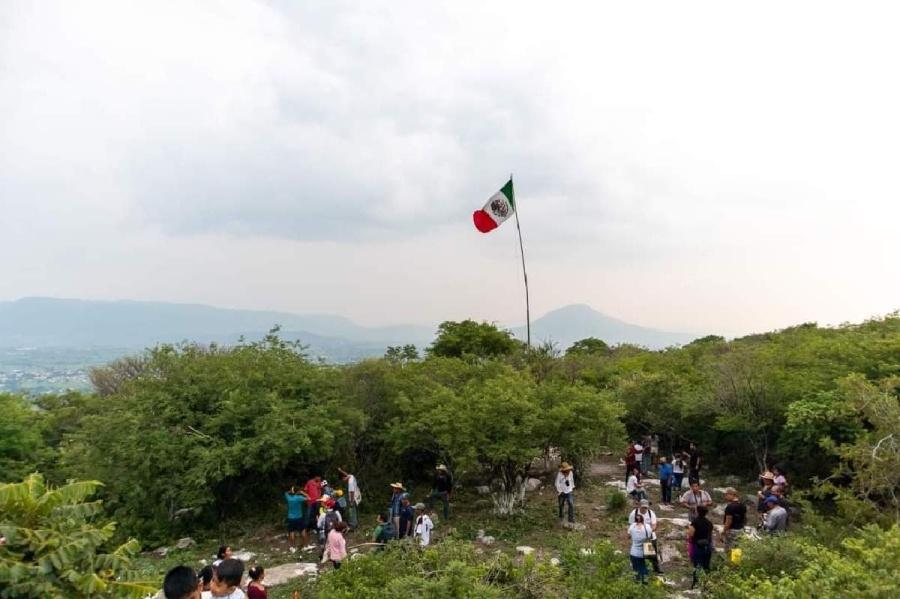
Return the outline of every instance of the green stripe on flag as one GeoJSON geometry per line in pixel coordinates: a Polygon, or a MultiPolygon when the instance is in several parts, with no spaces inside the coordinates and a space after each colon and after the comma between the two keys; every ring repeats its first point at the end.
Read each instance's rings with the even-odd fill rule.
{"type": "Polygon", "coordinates": [[[499,190],[505,195],[514,211],[516,209],[514,195],[513,184],[513,180],[511,179],[499,190]]]}

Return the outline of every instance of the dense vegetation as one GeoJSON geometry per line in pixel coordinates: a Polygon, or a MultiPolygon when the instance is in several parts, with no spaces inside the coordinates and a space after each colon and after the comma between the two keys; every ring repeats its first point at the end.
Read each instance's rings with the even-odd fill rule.
{"type": "MultiPolygon", "coordinates": [[[[411,346],[390,348],[384,358],[341,367],[312,363],[297,346],[272,335],[260,342],[228,347],[162,346],[94,371],[94,392],[39,396],[0,395],[0,481],[16,481],[36,470],[55,485],[70,479],[101,481],[106,514],[118,522],[118,542],[133,534],[148,545],[237,517],[264,501],[276,505],[280,490],[314,471],[350,467],[372,488],[398,478],[414,485],[426,479],[435,462],[447,463],[459,479],[491,485],[494,509],[501,514],[516,510],[524,498],[523,485],[530,463],[556,450],[579,469],[599,450],[622,452],[627,435],[659,433],[664,451],[696,441],[713,468],[747,476],[776,462],[786,467],[796,485],[808,488],[815,505],[849,532],[874,524],[858,534],[896,545],[900,480],[900,315],[856,325],[824,329],[811,324],[730,341],[713,336],[661,352],[626,346],[611,347],[596,338],[579,341],[563,355],[548,344],[530,352],[494,326],[473,322],[445,323],[423,357],[411,346]]],[[[822,563],[856,559],[851,541],[816,537],[797,551],[822,563]]],[[[459,567],[481,580],[492,566],[472,562],[457,547],[459,567]]],[[[747,575],[775,581],[778,573],[754,571],[747,575]]],[[[742,569],[720,585],[737,585],[742,569]]],[[[566,575],[552,584],[569,585],[572,573],[566,575]]],[[[329,579],[337,586],[350,573],[329,579]]],[[[5,513],[0,526],[12,527],[5,513]]],[[[409,563],[410,572],[424,565],[409,563]]]]}

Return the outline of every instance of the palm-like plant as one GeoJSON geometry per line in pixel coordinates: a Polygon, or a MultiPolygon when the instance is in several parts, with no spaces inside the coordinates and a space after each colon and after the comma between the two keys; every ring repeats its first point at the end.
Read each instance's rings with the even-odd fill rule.
{"type": "Polygon", "coordinates": [[[153,586],[139,582],[131,568],[131,559],[141,548],[134,538],[108,552],[107,547],[115,532],[115,523],[95,521],[102,512],[102,501],[86,501],[102,484],[95,481],[71,482],[55,489],[46,484],[42,475],[33,473],[20,483],[0,484],[0,534],[5,539],[0,548],[0,598],[74,598],[141,597],[156,590],[153,586]]]}

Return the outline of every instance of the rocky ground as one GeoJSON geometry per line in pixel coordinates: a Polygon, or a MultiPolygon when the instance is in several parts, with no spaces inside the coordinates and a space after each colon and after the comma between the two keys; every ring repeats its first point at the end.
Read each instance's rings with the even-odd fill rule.
{"type": "MultiPolygon", "coordinates": [[[[511,517],[499,518],[491,514],[491,503],[483,488],[462,489],[457,493],[449,523],[436,518],[435,542],[448,535],[477,542],[479,551],[490,552],[500,551],[519,556],[534,554],[541,559],[555,560],[564,541],[573,538],[586,547],[599,539],[608,539],[619,545],[625,560],[630,541],[626,534],[628,512],[632,509],[630,501],[622,509],[609,509],[609,494],[624,490],[623,466],[612,458],[605,458],[593,464],[576,491],[576,525],[570,526],[557,520],[556,492],[552,489],[552,475],[530,482],[525,510],[511,517]]],[[[261,563],[266,569],[266,581],[273,599],[287,598],[303,579],[318,575],[328,568],[318,564],[316,547],[312,545],[302,548],[291,547],[283,530],[272,523],[230,540],[237,556],[249,563],[261,563]]],[[[690,596],[685,590],[690,587],[691,571],[686,549],[687,512],[681,508],[660,505],[659,482],[650,475],[644,480],[659,520],[658,537],[663,573],[662,582],[673,589],[673,595],[690,596]]],[[[198,546],[190,539],[183,539],[170,547],[142,556],[141,564],[148,575],[157,575],[179,562],[200,568],[213,560],[217,542],[201,542],[198,546]]],[[[724,504],[724,486],[734,486],[751,498],[755,492],[754,483],[730,477],[709,476],[702,486],[712,495],[715,505],[711,518],[720,531],[724,504]]],[[[374,524],[374,515],[361,516],[362,529],[348,535],[347,542],[352,554],[365,553],[373,548],[368,543],[374,524]]],[[[748,515],[752,523],[755,510],[748,505],[748,515]]],[[[755,536],[755,530],[747,530],[749,536],[755,536]]]]}

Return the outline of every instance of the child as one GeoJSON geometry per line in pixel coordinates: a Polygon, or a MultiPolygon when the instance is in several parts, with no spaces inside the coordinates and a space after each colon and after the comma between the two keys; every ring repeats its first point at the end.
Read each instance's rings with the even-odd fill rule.
{"type": "Polygon", "coordinates": [[[202,568],[198,574],[200,579],[201,591],[201,599],[211,599],[212,595],[210,587],[213,576],[214,567],[210,565],[207,565],[202,568]]]}
{"type": "Polygon", "coordinates": [[[200,582],[194,570],[186,566],[176,566],[166,574],[163,585],[163,592],[166,599],[200,599],[200,582]]]}
{"type": "Polygon", "coordinates": [[[241,590],[240,586],[243,576],[244,566],[241,560],[229,558],[222,561],[214,570],[213,578],[211,584],[211,590],[214,598],[227,599],[246,599],[245,593],[241,590]]]}
{"type": "Polygon", "coordinates": [[[265,574],[263,566],[255,565],[248,570],[248,574],[250,581],[247,587],[247,595],[248,599],[267,599],[267,592],[266,587],[262,584],[265,574]]]}
{"type": "Polygon", "coordinates": [[[334,527],[328,534],[326,552],[335,569],[339,569],[342,561],[347,557],[346,543],[343,534],[347,527],[346,523],[342,521],[337,523],[334,527]]]}

